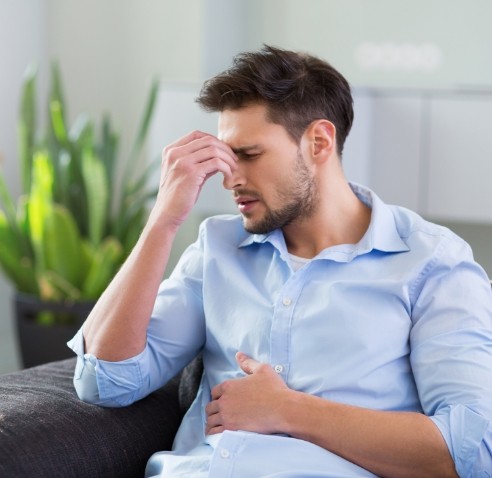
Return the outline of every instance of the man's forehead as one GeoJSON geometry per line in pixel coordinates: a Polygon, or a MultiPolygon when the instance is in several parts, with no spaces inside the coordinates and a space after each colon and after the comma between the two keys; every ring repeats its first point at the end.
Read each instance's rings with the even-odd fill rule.
{"type": "Polygon", "coordinates": [[[252,146],[257,144],[265,129],[271,122],[267,119],[265,106],[253,104],[237,109],[226,109],[219,113],[218,122],[218,138],[225,142],[238,147],[252,146]]]}

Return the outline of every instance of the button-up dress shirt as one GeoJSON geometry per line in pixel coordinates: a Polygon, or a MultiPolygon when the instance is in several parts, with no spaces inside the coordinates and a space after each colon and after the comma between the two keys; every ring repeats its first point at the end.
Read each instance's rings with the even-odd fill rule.
{"type": "Polygon", "coordinates": [[[492,296],[486,272],[474,261],[469,245],[446,228],[429,223],[411,211],[383,203],[373,192],[360,186],[351,185],[360,199],[372,209],[370,226],[360,242],[329,247],[300,268],[293,270],[281,229],[261,236],[245,232],[240,216],[217,216],[202,223],[197,241],[187,249],[171,276],[161,284],[150,322],[146,349],[137,356],[115,364],[85,354],[80,331],[69,344],[79,356],[74,381],[79,393],[104,406],[124,406],[142,398],[168,381],[199,352],[203,352],[204,372],[197,398],[187,413],[178,432],[172,452],[157,453],[148,461],[147,476],[276,477],[366,477],[375,475],[317,445],[288,436],[232,431],[206,437],[204,408],[211,398],[210,389],[223,381],[244,376],[234,357],[239,350],[259,361],[269,363],[290,388],[336,402],[379,410],[422,412],[430,417],[442,433],[461,477],[492,477],[492,296]]]}

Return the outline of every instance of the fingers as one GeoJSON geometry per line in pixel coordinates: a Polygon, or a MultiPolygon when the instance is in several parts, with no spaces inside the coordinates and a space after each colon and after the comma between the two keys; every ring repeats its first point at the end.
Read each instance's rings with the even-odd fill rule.
{"type": "Polygon", "coordinates": [[[196,130],[189,133],[170,144],[164,149],[172,148],[180,146],[182,146],[191,142],[192,141],[208,136],[213,136],[209,134],[201,131],[196,130]]]}
{"type": "Polygon", "coordinates": [[[181,225],[186,218],[196,202],[204,184],[210,177],[220,172],[227,178],[231,178],[237,168],[237,157],[229,146],[214,136],[200,131],[194,131],[179,139],[165,148],[162,153],[161,174],[159,192],[153,212],[153,217],[160,221],[166,221],[174,225],[181,225]]]}
{"type": "Polygon", "coordinates": [[[162,158],[161,187],[167,181],[172,181],[177,177],[187,177],[190,179],[196,178],[189,184],[193,184],[200,189],[201,187],[208,178],[219,172],[224,175],[225,180],[229,180],[233,176],[234,172],[237,168],[237,162],[238,158],[228,145],[212,135],[195,130],[163,149],[162,158]]]}
{"type": "Polygon", "coordinates": [[[235,154],[228,145],[212,135],[198,131],[194,131],[185,136],[163,149],[163,160],[167,160],[170,164],[183,158],[188,158],[188,160],[194,163],[199,163],[214,158],[218,158],[224,161],[233,169],[236,167],[237,158],[235,154]]]}
{"type": "Polygon", "coordinates": [[[205,432],[207,435],[221,433],[224,429],[220,413],[219,405],[216,400],[210,401],[205,408],[207,418],[205,426],[205,432]]]}
{"type": "Polygon", "coordinates": [[[219,414],[215,414],[207,417],[207,421],[205,425],[205,434],[207,435],[211,435],[219,433],[225,431],[225,428],[221,422],[220,416],[219,414]]]}
{"type": "Polygon", "coordinates": [[[236,359],[239,365],[243,371],[249,375],[257,372],[261,363],[251,358],[247,355],[242,352],[236,352],[236,359]]]}

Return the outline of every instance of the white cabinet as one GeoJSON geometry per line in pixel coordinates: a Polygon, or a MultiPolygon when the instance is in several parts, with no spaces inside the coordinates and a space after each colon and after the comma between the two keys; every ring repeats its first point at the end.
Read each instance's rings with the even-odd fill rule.
{"type": "Polygon", "coordinates": [[[429,120],[428,168],[429,182],[427,208],[426,212],[430,216],[442,219],[481,222],[492,222],[492,211],[490,200],[492,173],[492,95],[475,94],[432,99],[430,103],[429,120]]]}
{"type": "Polygon", "coordinates": [[[389,92],[370,90],[355,90],[353,93],[355,114],[353,127],[346,143],[343,161],[345,173],[348,179],[364,183],[375,191],[385,202],[404,206],[414,210],[422,209],[422,134],[422,121],[424,105],[424,99],[419,96],[389,92]]]}
{"type": "Polygon", "coordinates": [[[363,109],[363,116],[355,118],[354,131],[347,140],[348,157],[344,158],[345,164],[363,165],[366,171],[364,182],[376,192],[386,202],[405,206],[433,219],[468,222],[492,223],[492,210],[487,199],[491,191],[492,167],[492,93],[437,92],[421,91],[373,91],[354,92],[356,109],[361,100],[371,106],[363,109]]]}
{"type": "Polygon", "coordinates": [[[422,185],[421,149],[422,141],[422,125],[421,121],[423,105],[423,99],[419,97],[384,95],[377,97],[374,112],[374,122],[372,126],[374,141],[372,152],[373,156],[370,180],[371,187],[377,192],[384,201],[404,206],[414,210],[421,209],[422,185]]]}

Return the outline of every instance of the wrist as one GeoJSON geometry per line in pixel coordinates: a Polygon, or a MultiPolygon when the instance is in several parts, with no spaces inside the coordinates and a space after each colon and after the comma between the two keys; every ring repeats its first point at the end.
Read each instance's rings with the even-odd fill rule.
{"type": "Polygon", "coordinates": [[[304,420],[303,416],[306,410],[305,406],[309,406],[309,404],[305,404],[305,399],[307,395],[301,392],[290,389],[286,389],[283,399],[279,401],[278,414],[279,432],[298,438],[301,432],[300,426],[304,420]]]}
{"type": "Polygon", "coordinates": [[[165,211],[159,210],[158,208],[154,207],[151,211],[146,225],[144,231],[151,231],[158,230],[162,234],[171,234],[175,235],[180,227],[183,223],[184,219],[175,217],[165,211]]]}

